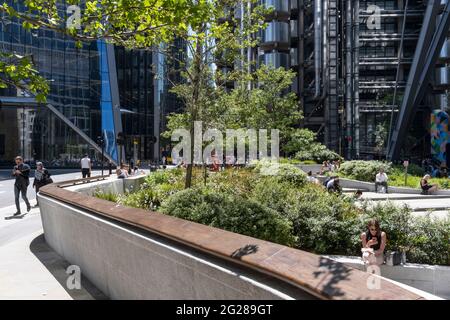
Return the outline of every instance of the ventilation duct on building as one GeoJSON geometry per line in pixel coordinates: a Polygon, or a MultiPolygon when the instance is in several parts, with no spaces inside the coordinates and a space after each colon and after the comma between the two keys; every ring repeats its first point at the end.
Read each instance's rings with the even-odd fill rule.
{"type": "Polygon", "coordinates": [[[315,75],[315,92],[314,99],[318,99],[320,95],[321,81],[321,72],[322,50],[322,0],[315,0],[314,5],[315,3],[314,10],[314,43],[315,75]]]}
{"type": "Polygon", "coordinates": [[[260,64],[271,65],[276,68],[283,67],[287,70],[289,68],[289,64],[290,56],[288,53],[274,52],[270,52],[260,56],[260,64]]]}
{"type": "Polygon", "coordinates": [[[450,67],[438,67],[440,68],[436,68],[435,75],[436,76],[435,81],[435,86],[438,88],[450,88],[450,67]]]}

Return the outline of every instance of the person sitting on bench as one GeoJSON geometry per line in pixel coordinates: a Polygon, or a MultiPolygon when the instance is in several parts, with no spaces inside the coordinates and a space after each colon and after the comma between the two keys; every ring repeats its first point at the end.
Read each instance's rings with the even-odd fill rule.
{"type": "Polygon", "coordinates": [[[381,169],[380,167],[379,172],[376,176],[375,187],[375,192],[377,192],[379,184],[380,185],[385,187],[385,193],[388,193],[388,186],[387,184],[388,178],[382,167],[381,169]]]}
{"type": "Polygon", "coordinates": [[[429,179],[432,177],[428,174],[427,174],[421,179],[420,184],[422,190],[422,194],[427,195],[435,191],[437,191],[438,187],[438,185],[436,184],[432,184],[432,185],[428,183],[428,179],[429,179]]]}

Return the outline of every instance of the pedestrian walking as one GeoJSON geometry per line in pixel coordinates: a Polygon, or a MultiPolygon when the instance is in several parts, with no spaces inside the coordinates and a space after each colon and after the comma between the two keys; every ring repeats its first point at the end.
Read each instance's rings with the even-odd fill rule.
{"type": "Polygon", "coordinates": [[[91,160],[86,153],[83,158],[81,160],[82,178],[90,177],[91,175],[91,160]]]}
{"type": "MultiPolygon", "coordinates": [[[[35,177],[33,182],[33,186],[35,189],[36,194],[38,193],[40,188],[43,186],[53,182],[54,181],[50,178],[50,174],[48,170],[44,168],[43,163],[41,162],[37,162],[36,165],[37,167],[35,173],[35,177]]],[[[36,197],[36,206],[38,206],[38,197],[36,197]]]]}
{"type": "Polygon", "coordinates": [[[28,213],[31,209],[31,207],[28,199],[27,198],[27,190],[29,183],[30,166],[24,163],[22,156],[17,156],[15,159],[16,165],[13,170],[12,174],[15,178],[14,190],[15,198],[15,202],[17,211],[14,216],[20,215],[21,213],[19,199],[20,193],[22,196],[22,198],[26,204],[28,213]]]}

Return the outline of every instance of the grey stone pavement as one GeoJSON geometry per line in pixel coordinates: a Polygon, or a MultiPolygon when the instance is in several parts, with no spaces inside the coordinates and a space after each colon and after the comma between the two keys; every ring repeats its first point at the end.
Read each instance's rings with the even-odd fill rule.
{"type": "Polygon", "coordinates": [[[412,216],[423,216],[429,214],[431,216],[444,219],[449,216],[450,208],[450,196],[444,195],[429,195],[411,194],[391,193],[387,194],[371,192],[363,192],[362,199],[365,200],[370,200],[374,204],[381,202],[385,202],[389,201],[399,206],[406,205],[412,209],[412,216]]]}
{"type": "MultiPolygon", "coordinates": [[[[65,273],[70,264],[50,248],[45,242],[40,215],[39,208],[34,208],[28,213],[18,218],[9,218],[15,211],[13,188],[14,180],[2,180],[0,184],[0,276],[0,300],[10,299],[40,300],[44,299],[59,300],[80,300],[107,299],[98,289],[82,276],[81,281],[81,289],[68,289],[67,282],[70,275],[65,273]]],[[[68,174],[56,175],[52,177],[55,182],[80,178],[81,173],[72,173],[68,174]]],[[[29,197],[31,205],[35,204],[35,191],[29,188],[29,197]]],[[[25,205],[21,199],[22,213],[26,212],[25,205]]],[[[101,173],[94,171],[93,176],[101,173]]]]}

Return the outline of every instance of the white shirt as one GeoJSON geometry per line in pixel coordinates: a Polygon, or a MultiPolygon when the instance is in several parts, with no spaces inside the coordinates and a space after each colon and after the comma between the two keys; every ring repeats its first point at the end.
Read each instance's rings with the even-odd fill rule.
{"type": "Polygon", "coordinates": [[[387,173],[382,172],[384,173],[378,173],[376,176],[376,182],[387,182],[388,178],[386,174],[387,173]]]}
{"type": "Polygon", "coordinates": [[[90,158],[86,157],[81,159],[81,168],[84,169],[90,169],[90,162],[91,162],[90,158]]]}
{"type": "Polygon", "coordinates": [[[327,186],[327,190],[328,189],[332,187],[333,187],[335,179],[330,179],[332,180],[328,181],[326,188],[327,186]]]}
{"type": "Polygon", "coordinates": [[[312,176],[307,176],[307,180],[312,183],[317,183],[318,180],[316,180],[318,179],[312,176]]]}

